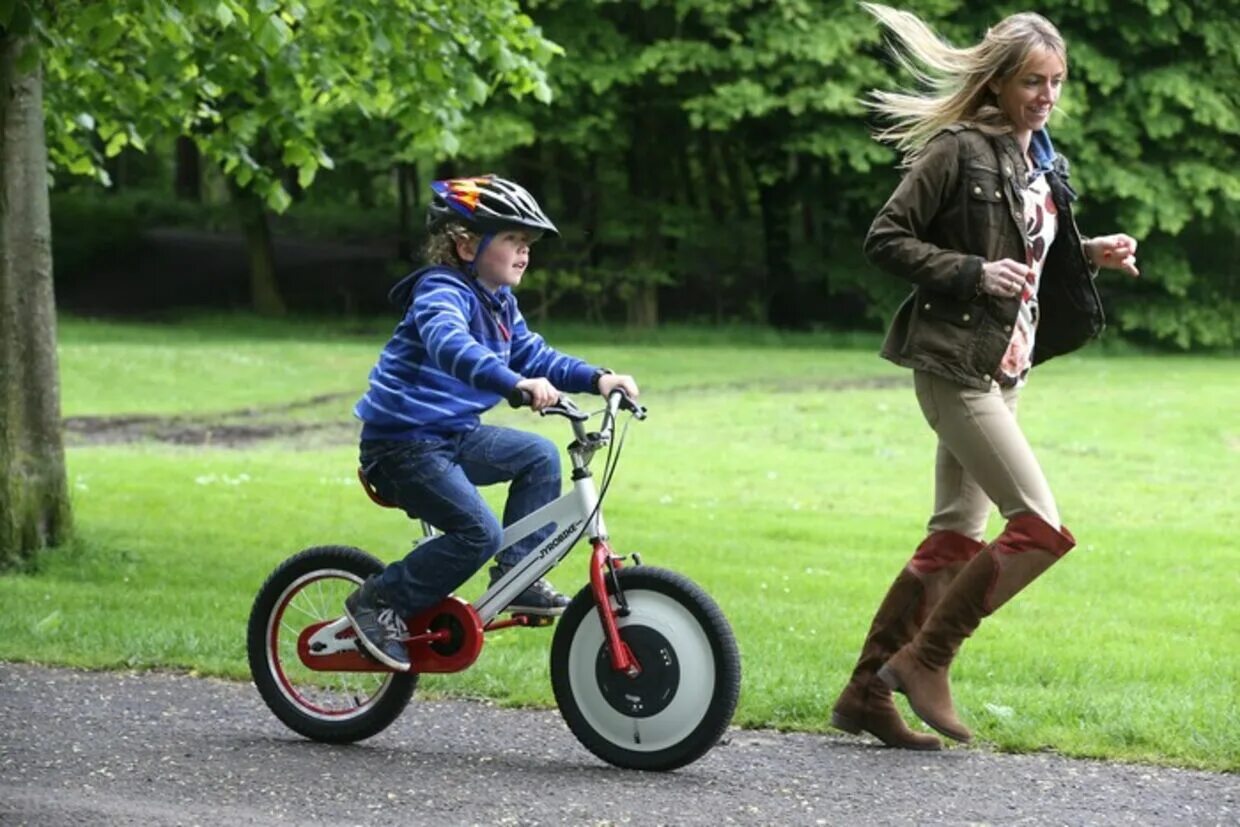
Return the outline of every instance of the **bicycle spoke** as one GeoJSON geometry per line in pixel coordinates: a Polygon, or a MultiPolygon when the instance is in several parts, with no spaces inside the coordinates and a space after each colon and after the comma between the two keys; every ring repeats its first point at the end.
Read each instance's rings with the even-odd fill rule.
{"type": "Polygon", "coordinates": [[[316,621],[324,618],[324,607],[327,601],[323,595],[323,585],[324,581],[320,580],[313,583],[314,593],[310,595],[308,588],[305,592],[307,601],[313,609],[316,621]]]}
{"type": "Polygon", "coordinates": [[[321,612],[312,612],[305,609],[298,605],[289,604],[289,608],[299,612],[314,621],[319,621],[325,619],[321,612]]]}
{"type": "Polygon", "coordinates": [[[356,694],[349,686],[348,682],[342,674],[340,681],[341,694],[346,702],[351,701],[354,708],[359,707],[362,705],[356,698],[356,694]]]}

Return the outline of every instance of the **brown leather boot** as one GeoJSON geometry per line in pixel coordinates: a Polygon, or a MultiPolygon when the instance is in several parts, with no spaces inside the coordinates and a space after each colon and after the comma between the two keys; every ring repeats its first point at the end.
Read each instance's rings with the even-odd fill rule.
{"type": "Polygon", "coordinates": [[[851,734],[867,731],[888,746],[921,750],[938,750],[942,745],[937,737],[911,730],[904,722],[892,700],[890,688],[877,677],[877,670],[893,653],[913,638],[928,612],[963,566],[982,547],[982,543],[955,532],[941,531],[930,535],[919,547],[907,566],[894,581],[875,616],[850,679],[832,709],[831,725],[851,734]]]}
{"type": "Polygon", "coordinates": [[[1040,575],[1075,545],[1075,540],[1066,528],[1055,529],[1034,514],[1022,514],[1011,519],[1002,534],[963,568],[912,641],[901,649],[877,672],[887,686],[906,695],[913,710],[924,722],[943,735],[966,743],[972,734],[957,717],[951,697],[948,670],[959,646],[977,627],[983,618],[992,613],[1040,575]]]}

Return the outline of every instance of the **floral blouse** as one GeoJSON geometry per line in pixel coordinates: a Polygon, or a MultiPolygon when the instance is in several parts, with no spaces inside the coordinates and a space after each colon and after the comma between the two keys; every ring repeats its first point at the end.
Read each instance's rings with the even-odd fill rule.
{"type": "Polygon", "coordinates": [[[1032,271],[1021,297],[1021,304],[1008,347],[1001,361],[995,379],[1003,387],[1019,387],[1025,383],[1031,366],[1035,335],[1039,316],[1037,295],[1045,259],[1058,227],[1057,212],[1045,174],[1038,174],[1023,192],[1026,248],[1026,262],[1032,271]]]}

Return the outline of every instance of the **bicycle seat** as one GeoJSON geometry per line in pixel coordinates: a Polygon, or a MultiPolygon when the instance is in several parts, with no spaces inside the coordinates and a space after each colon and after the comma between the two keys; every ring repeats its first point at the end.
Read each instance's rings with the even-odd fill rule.
{"type": "Polygon", "coordinates": [[[382,507],[389,508],[395,508],[399,506],[382,498],[377,492],[364,475],[363,469],[360,465],[357,469],[357,475],[360,483],[368,496],[373,502],[382,507]]]}

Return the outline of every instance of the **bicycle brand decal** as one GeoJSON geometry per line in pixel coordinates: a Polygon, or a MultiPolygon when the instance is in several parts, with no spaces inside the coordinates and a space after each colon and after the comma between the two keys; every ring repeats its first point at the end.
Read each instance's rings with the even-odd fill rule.
{"type": "Polygon", "coordinates": [[[571,536],[581,524],[581,521],[574,521],[553,538],[539,553],[539,558],[544,557],[555,549],[571,536]]]}

